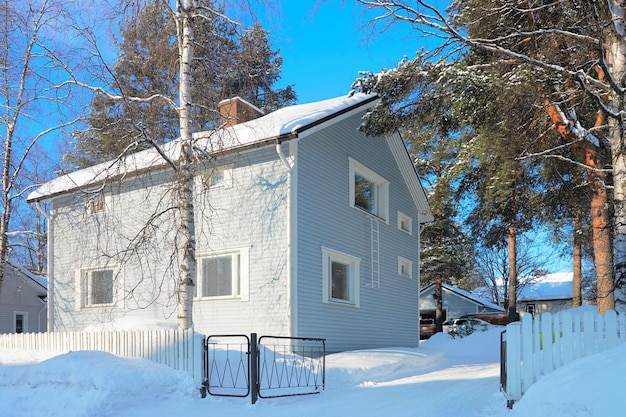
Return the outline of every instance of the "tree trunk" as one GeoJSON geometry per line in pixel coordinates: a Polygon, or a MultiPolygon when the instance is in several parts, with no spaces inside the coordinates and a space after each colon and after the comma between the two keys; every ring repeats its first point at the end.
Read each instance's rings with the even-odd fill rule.
{"type": "Polygon", "coordinates": [[[11,210],[11,201],[10,190],[11,186],[10,179],[10,172],[12,152],[12,148],[13,130],[11,126],[7,126],[3,161],[2,180],[2,213],[0,216],[0,297],[3,285],[5,265],[8,249],[8,235],[11,210]]]}
{"type": "Polygon", "coordinates": [[[508,242],[509,272],[508,280],[509,290],[508,306],[509,320],[512,321],[517,321],[520,319],[516,309],[517,299],[516,295],[517,279],[517,259],[516,257],[517,253],[516,228],[514,224],[509,225],[507,238],[508,242]]]}
{"type": "Polygon", "coordinates": [[[582,306],[582,239],[581,235],[582,223],[582,216],[581,209],[576,208],[574,215],[573,246],[573,279],[572,302],[572,307],[576,308],[582,306]]]}
{"type": "Polygon", "coordinates": [[[617,296],[613,293],[614,283],[619,287],[626,283],[626,209],[625,205],[626,183],[626,159],[624,153],[624,147],[626,140],[624,110],[625,106],[623,88],[623,81],[626,77],[626,28],[624,24],[624,3],[620,0],[608,0],[608,4],[612,17],[611,21],[612,25],[607,28],[604,42],[605,58],[606,65],[611,78],[618,84],[608,96],[608,108],[620,118],[612,117],[608,120],[611,140],[612,172],[614,189],[613,196],[614,211],[613,216],[614,248],[614,255],[615,275],[610,287],[607,282],[603,287],[603,293],[607,294],[607,299],[602,302],[606,308],[615,308],[615,298],[617,298],[619,311],[626,311],[626,299],[623,288],[618,289],[617,296]]]}
{"type": "Polygon", "coordinates": [[[613,258],[608,194],[605,187],[606,177],[603,171],[598,149],[589,141],[580,139],[572,130],[570,122],[564,118],[563,114],[557,106],[546,101],[548,115],[565,141],[572,144],[573,148],[583,159],[584,164],[588,167],[587,172],[592,224],[594,251],[594,258],[597,280],[597,299],[598,311],[604,312],[615,308],[613,292],[613,258]]]}
{"type": "Polygon", "coordinates": [[[443,294],[442,289],[442,279],[441,274],[437,274],[436,277],[435,291],[436,305],[436,313],[435,320],[436,332],[443,332],[443,302],[442,298],[443,294]]]}
{"type": "Polygon", "coordinates": [[[191,24],[191,18],[193,11],[193,0],[184,0],[179,11],[180,17],[178,28],[179,32],[178,37],[180,56],[180,77],[179,86],[180,102],[179,107],[180,133],[180,157],[178,169],[178,198],[180,221],[177,241],[179,242],[178,250],[182,252],[180,258],[178,292],[178,327],[184,329],[193,327],[192,310],[194,283],[196,271],[195,246],[195,224],[193,194],[193,176],[192,165],[193,161],[191,107],[192,103],[191,92],[192,81],[191,66],[193,58],[193,32],[191,24]]]}

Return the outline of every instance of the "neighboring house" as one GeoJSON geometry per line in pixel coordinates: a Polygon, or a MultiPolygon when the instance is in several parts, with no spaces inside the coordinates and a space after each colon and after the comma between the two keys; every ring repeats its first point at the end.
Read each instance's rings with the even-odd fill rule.
{"type": "MultiPolygon", "coordinates": [[[[462,289],[443,283],[442,286],[442,296],[443,320],[458,318],[466,314],[500,312],[504,312],[503,308],[489,301],[462,289]]],[[[420,300],[419,302],[421,319],[434,319],[436,310],[435,283],[431,283],[420,290],[420,300]]]]}
{"type": "MultiPolygon", "coordinates": [[[[433,217],[410,157],[400,136],[369,137],[358,130],[365,112],[375,104],[377,96],[358,94],[314,103],[292,106],[224,129],[196,134],[195,147],[206,154],[196,174],[194,190],[197,272],[193,313],[194,330],[206,334],[249,334],[326,338],[328,352],[387,346],[417,346],[418,340],[419,255],[421,226],[433,217]]],[[[178,264],[172,249],[176,246],[174,173],[157,151],[149,150],[67,175],[44,184],[29,196],[29,202],[49,202],[49,242],[50,330],[174,326],[176,322],[176,288],[178,264]]],[[[225,122],[258,116],[259,111],[238,97],[221,103],[225,122]]],[[[160,153],[176,159],[178,140],[163,146],[160,153]]]]}
{"type": "MultiPolygon", "coordinates": [[[[540,314],[546,312],[554,313],[563,310],[572,308],[573,298],[573,272],[558,272],[524,279],[525,282],[519,286],[517,293],[517,299],[516,310],[520,313],[540,314]]],[[[490,297],[491,291],[485,287],[481,287],[472,291],[479,296],[490,297]]],[[[504,298],[504,292],[501,284],[499,288],[501,300],[504,298]]]]}
{"type": "Polygon", "coordinates": [[[534,315],[546,312],[555,313],[567,309],[571,309],[573,305],[573,272],[563,272],[561,273],[554,273],[534,278],[520,289],[517,296],[517,311],[530,313],[534,315]]]}
{"type": "Polygon", "coordinates": [[[7,263],[5,263],[4,275],[0,300],[0,333],[30,333],[46,331],[47,325],[46,316],[47,318],[46,305],[47,291],[45,279],[34,275],[27,271],[7,263]]]}

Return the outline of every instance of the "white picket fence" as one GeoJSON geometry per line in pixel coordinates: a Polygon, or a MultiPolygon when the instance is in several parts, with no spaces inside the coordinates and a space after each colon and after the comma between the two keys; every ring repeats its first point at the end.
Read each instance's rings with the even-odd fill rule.
{"type": "Polygon", "coordinates": [[[61,354],[72,351],[89,350],[103,351],[122,357],[144,358],[189,374],[193,379],[200,390],[202,386],[204,375],[204,335],[196,333],[191,329],[185,330],[170,329],[172,330],[95,332],[59,332],[15,334],[0,334],[0,347],[12,349],[35,350],[61,354]]]}
{"type": "Polygon", "coordinates": [[[524,315],[521,321],[507,325],[503,337],[506,352],[502,369],[502,385],[510,408],[516,400],[520,399],[530,386],[543,376],[576,359],[604,351],[626,341],[626,317],[619,315],[614,311],[608,311],[603,315],[593,311],[568,310],[557,314],[545,313],[534,318],[529,314],[524,315]]]}

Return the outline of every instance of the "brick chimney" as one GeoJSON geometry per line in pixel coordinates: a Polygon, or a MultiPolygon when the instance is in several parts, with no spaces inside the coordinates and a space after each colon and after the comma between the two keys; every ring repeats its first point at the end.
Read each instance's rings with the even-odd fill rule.
{"type": "Polygon", "coordinates": [[[263,111],[240,97],[237,96],[230,99],[223,100],[218,103],[218,107],[220,112],[221,122],[221,127],[229,127],[241,123],[252,120],[264,115],[263,111]]]}

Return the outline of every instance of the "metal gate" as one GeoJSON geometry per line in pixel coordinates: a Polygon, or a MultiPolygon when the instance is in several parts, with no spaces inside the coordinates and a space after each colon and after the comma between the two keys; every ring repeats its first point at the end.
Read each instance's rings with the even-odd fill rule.
{"type": "Polygon", "coordinates": [[[271,398],[288,396],[317,394],[325,388],[325,339],[270,336],[263,336],[257,339],[257,335],[253,332],[249,337],[245,335],[212,335],[207,338],[205,344],[205,389],[210,395],[217,396],[246,397],[250,394],[253,405],[260,398],[271,398]]]}

